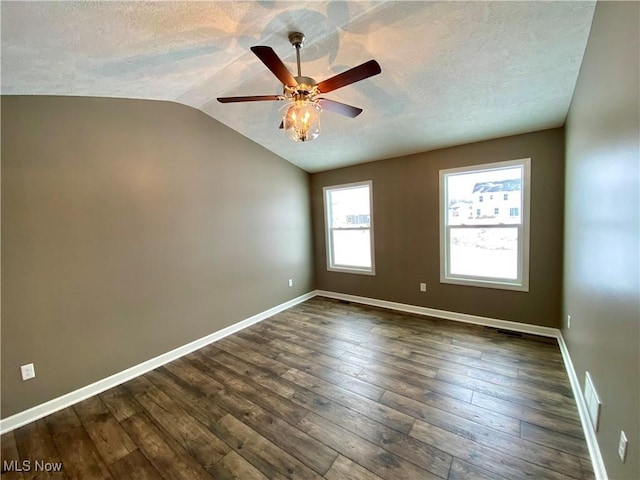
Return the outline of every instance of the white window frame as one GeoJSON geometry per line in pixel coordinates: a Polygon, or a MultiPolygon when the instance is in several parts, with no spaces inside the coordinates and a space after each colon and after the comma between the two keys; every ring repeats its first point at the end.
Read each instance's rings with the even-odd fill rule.
{"type": "MultiPolygon", "coordinates": [[[[442,283],[521,291],[529,291],[529,255],[530,233],[530,200],[531,158],[506,161],[449,169],[440,171],[439,193],[440,223],[440,283],[442,283]],[[447,196],[445,179],[447,175],[509,168],[520,165],[523,169],[522,188],[522,198],[520,208],[522,221],[520,225],[479,225],[488,228],[504,228],[505,226],[518,228],[518,251],[517,280],[512,280],[487,277],[456,275],[450,273],[450,259],[448,250],[450,230],[451,227],[447,224],[448,216],[447,196]]],[[[465,228],[464,225],[454,225],[455,228],[465,228]]],[[[478,225],[469,225],[468,228],[478,228],[478,225]]]]}
{"type": "Polygon", "coordinates": [[[374,225],[373,198],[373,182],[371,180],[346,184],[327,186],[323,187],[323,193],[325,217],[326,250],[327,266],[328,271],[369,275],[375,275],[374,225]],[[330,206],[328,199],[330,192],[355,188],[364,186],[368,186],[369,190],[369,203],[370,227],[366,228],[361,227],[337,228],[332,227],[330,206]],[[333,261],[333,230],[361,230],[363,229],[370,230],[371,268],[336,264],[333,261]]]}

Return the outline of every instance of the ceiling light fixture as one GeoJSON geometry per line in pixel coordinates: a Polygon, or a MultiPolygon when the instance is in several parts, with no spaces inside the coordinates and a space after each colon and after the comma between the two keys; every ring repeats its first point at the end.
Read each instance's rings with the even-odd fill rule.
{"type": "Polygon", "coordinates": [[[252,51],[283,84],[283,95],[246,96],[238,97],[222,97],[217,100],[222,103],[285,100],[289,103],[281,109],[284,113],[280,126],[287,137],[297,142],[307,142],[317,138],[320,133],[320,115],[323,109],[354,118],[361,113],[362,109],[331,100],[319,97],[320,94],[327,93],[345,86],[381,73],[381,68],[375,60],[371,60],[351,69],[318,83],[312,78],[301,75],[300,53],[305,37],[303,33],[293,32],[288,35],[289,41],[296,50],[297,70],[297,76],[294,77],[273,50],[267,46],[257,46],[251,47],[252,51]]]}
{"type": "Polygon", "coordinates": [[[285,134],[294,141],[301,142],[309,141],[317,138],[320,133],[320,117],[321,109],[317,102],[309,100],[296,100],[289,106],[284,107],[285,113],[283,117],[283,126],[285,134]]]}

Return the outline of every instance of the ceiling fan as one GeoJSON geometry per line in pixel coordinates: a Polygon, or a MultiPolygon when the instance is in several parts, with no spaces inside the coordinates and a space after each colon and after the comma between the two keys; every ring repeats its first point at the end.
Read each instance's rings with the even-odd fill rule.
{"type": "Polygon", "coordinates": [[[217,98],[218,102],[225,103],[263,101],[287,101],[286,109],[280,126],[291,139],[300,142],[311,141],[320,134],[320,111],[325,110],[354,118],[361,113],[362,109],[318,96],[381,73],[381,67],[374,59],[318,83],[312,78],[301,75],[300,52],[306,36],[299,32],[291,32],[288,37],[291,44],[296,49],[297,67],[297,76],[293,76],[272,48],[267,46],[255,46],[250,49],[280,81],[283,85],[283,95],[273,95],[224,97],[217,98]]]}

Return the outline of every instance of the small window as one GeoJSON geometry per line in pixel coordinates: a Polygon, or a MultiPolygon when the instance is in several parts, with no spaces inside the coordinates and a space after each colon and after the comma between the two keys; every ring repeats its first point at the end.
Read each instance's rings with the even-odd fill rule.
{"type": "Polygon", "coordinates": [[[334,271],[374,275],[373,221],[372,202],[372,181],[368,181],[351,184],[324,187],[325,218],[327,242],[327,270],[334,271]]]}
{"type": "Polygon", "coordinates": [[[441,282],[495,288],[528,291],[529,247],[530,158],[440,171],[440,224],[441,282]],[[479,205],[488,191],[509,200],[509,205],[503,209],[493,208],[493,216],[479,205]],[[472,203],[477,217],[453,216],[451,209],[462,202],[472,203]]]}

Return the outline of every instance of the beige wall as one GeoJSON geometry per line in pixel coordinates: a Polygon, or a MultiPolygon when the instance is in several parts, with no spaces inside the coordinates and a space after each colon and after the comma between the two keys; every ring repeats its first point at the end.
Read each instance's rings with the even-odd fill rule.
{"type": "Polygon", "coordinates": [[[564,145],[562,128],[471,144],[314,174],[311,179],[316,277],[316,288],[451,311],[552,327],[559,326],[561,308],[564,145]],[[439,282],[439,170],[520,158],[532,158],[531,203],[530,292],[521,292],[445,284],[439,282]],[[327,271],[322,190],[324,186],[348,183],[373,179],[376,276],[369,276],[327,271]],[[427,293],[419,292],[419,282],[427,282],[427,293]]]}
{"type": "Polygon", "coordinates": [[[308,174],[198,111],[173,103],[112,99],[60,97],[2,97],[2,418],[83,386],[199,338],[314,289],[313,281],[308,174]],[[34,361],[37,378],[21,382],[19,366],[34,361]],[[294,278],[294,288],[288,288],[287,278],[294,278]]]}
{"type": "Polygon", "coordinates": [[[610,479],[640,479],[640,365],[639,198],[640,128],[639,75],[640,3],[598,2],[588,43],[566,125],[567,141],[564,313],[572,316],[571,329],[562,329],[579,378],[583,384],[585,371],[589,371],[602,401],[601,423],[597,437],[610,479]],[[629,440],[628,459],[623,465],[618,458],[617,448],[621,430],[625,431],[629,440]]]}

